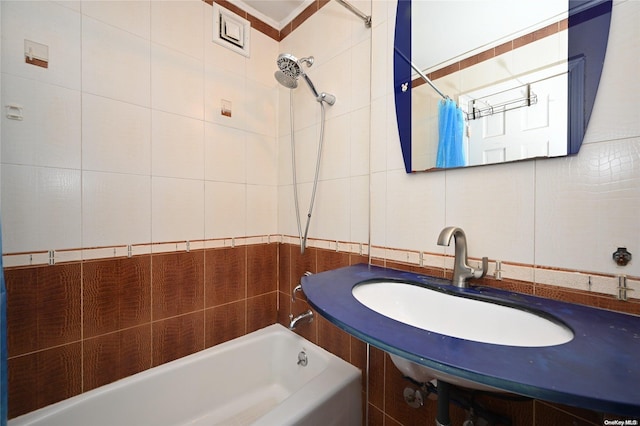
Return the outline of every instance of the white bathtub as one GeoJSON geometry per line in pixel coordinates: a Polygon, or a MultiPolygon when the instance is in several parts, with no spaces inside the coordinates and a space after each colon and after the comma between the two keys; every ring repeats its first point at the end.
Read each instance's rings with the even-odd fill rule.
{"type": "Polygon", "coordinates": [[[146,371],[8,421],[10,426],[108,426],[245,425],[277,426],[292,425],[330,425],[359,426],[361,422],[361,375],[360,370],[283,327],[276,324],[211,348],[146,371]],[[306,366],[298,365],[298,353],[305,351],[308,362],[306,366]]]}

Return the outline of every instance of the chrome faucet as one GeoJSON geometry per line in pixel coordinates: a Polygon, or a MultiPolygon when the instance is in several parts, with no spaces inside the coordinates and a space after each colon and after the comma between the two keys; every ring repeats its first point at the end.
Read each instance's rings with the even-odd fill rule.
{"type": "Polygon", "coordinates": [[[453,284],[458,287],[463,288],[467,288],[467,280],[473,278],[481,278],[486,275],[488,267],[488,258],[483,256],[481,269],[475,269],[468,265],[466,236],[463,230],[458,227],[445,227],[440,233],[437,244],[443,246],[449,246],[453,236],[455,243],[455,254],[453,276],[453,284]]]}
{"type": "Polygon", "coordinates": [[[314,316],[313,312],[310,309],[294,317],[292,313],[289,316],[290,321],[289,328],[290,330],[294,330],[297,326],[300,321],[307,319],[307,323],[309,323],[313,322],[314,316]]]}

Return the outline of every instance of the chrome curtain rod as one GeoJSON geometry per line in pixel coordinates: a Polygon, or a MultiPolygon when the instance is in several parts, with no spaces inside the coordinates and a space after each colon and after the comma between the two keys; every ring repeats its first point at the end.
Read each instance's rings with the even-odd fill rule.
{"type": "Polygon", "coordinates": [[[444,99],[449,99],[449,97],[444,94],[440,91],[428,77],[409,59],[401,52],[395,47],[396,54],[397,53],[407,62],[408,62],[413,70],[418,73],[421,78],[427,83],[444,99]]]}
{"type": "Polygon", "coordinates": [[[371,15],[367,15],[362,12],[358,9],[349,3],[345,0],[335,0],[339,3],[345,7],[364,21],[365,27],[370,28],[372,24],[372,19],[371,15]]]}

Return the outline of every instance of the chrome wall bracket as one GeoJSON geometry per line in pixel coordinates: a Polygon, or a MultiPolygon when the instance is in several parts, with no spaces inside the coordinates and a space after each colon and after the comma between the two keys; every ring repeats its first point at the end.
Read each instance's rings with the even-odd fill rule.
{"type": "Polygon", "coordinates": [[[628,299],[628,294],[626,294],[630,291],[633,291],[634,289],[628,287],[627,284],[627,279],[626,275],[619,275],[618,278],[618,294],[617,298],[618,300],[627,301],[628,299]]]}
{"type": "Polygon", "coordinates": [[[372,24],[372,17],[371,15],[367,15],[349,3],[345,0],[337,0],[338,2],[339,3],[356,15],[362,19],[366,28],[371,28],[372,24]]]}

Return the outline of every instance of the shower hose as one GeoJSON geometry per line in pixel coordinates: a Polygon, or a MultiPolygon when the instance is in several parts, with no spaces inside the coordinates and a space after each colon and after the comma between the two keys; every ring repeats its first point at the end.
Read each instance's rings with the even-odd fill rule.
{"type": "Polygon", "coordinates": [[[325,107],[323,101],[318,101],[321,109],[321,124],[316,164],[315,173],[310,202],[306,222],[305,229],[303,235],[300,215],[299,202],[297,186],[296,157],[295,150],[294,123],[293,91],[290,91],[290,118],[291,140],[291,153],[293,181],[293,185],[295,209],[301,254],[304,254],[307,242],[308,232],[314,204],[319,175],[324,137],[325,113],[325,107]]]}

